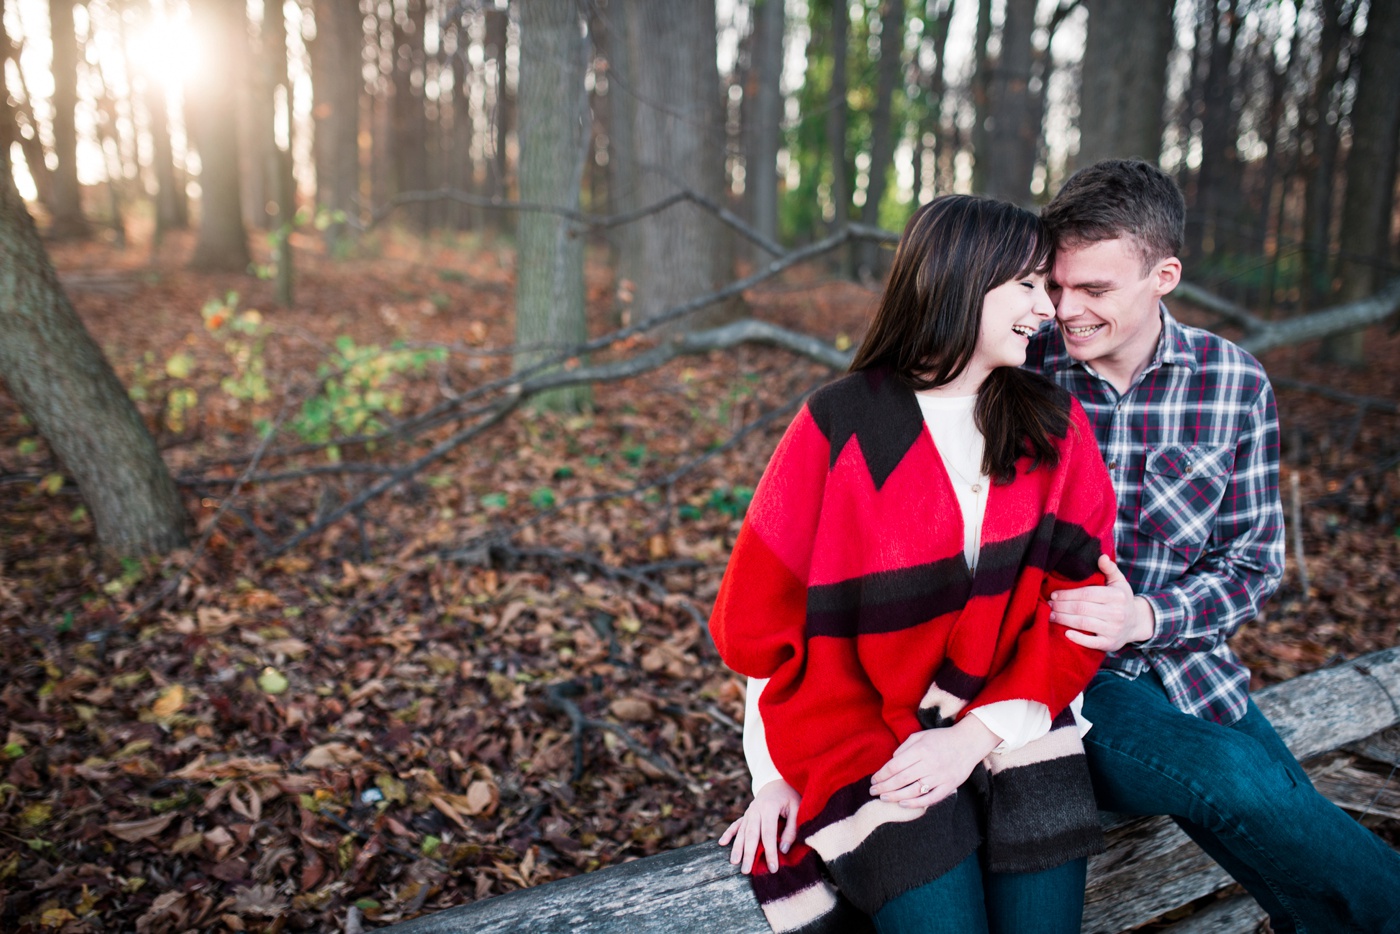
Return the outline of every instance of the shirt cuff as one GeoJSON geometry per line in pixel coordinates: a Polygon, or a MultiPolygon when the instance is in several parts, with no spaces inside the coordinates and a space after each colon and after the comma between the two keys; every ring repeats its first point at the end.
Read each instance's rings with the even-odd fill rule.
{"type": "Polygon", "coordinates": [[[782,777],[773,761],[766,740],[766,734],[758,706],[759,698],[769,680],[749,677],[747,682],[743,736],[743,748],[752,779],[752,790],[755,795],[765,785],[782,777]]]}
{"type": "Polygon", "coordinates": [[[1153,635],[1149,639],[1131,644],[1141,649],[1159,649],[1171,647],[1176,641],[1186,622],[1187,604],[1179,595],[1168,591],[1160,591],[1155,593],[1139,595],[1152,607],[1155,619],[1153,635]]]}
{"type": "Polygon", "coordinates": [[[1044,703],[1020,699],[1012,699],[981,706],[969,712],[1003,741],[991,751],[997,753],[1013,751],[1047,734],[1051,724],[1048,708],[1044,703]]]}

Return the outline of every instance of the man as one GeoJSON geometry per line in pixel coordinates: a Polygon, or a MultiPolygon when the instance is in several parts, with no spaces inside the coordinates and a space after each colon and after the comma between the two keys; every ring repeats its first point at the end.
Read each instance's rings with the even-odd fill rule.
{"type": "Polygon", "coordinates": [[[1090,418],[1119,499],[1115,536],[1122,572],[1105,558],[1108,586],[1052,594],[1052,620],[1067,627],[1069,639],[1111,653],[1085,694],[1084,715],[1093,725],[1085,740],[1100,807],[1127,814],[1168,814],[1267,909],[1274,932],[1400,932],[1400,856],[1313,789],[1305,774],[1248,694],[1249,675],[1226,641],[1276,589],[1283,569],[1284,527],[1278,492],[1278,428],[1273,395],[1262,365],[1228,340],[1178,323],[1160,302],[1180,281],[1185,204],[1173,180],[1147,162],[1109,160],[1077,172],[1042,213],[1058,244],[1051,289],[1058,327],[1041,329],[1029,350],[1027,366],[1045,373],[1079,398],[1090,418]]]}

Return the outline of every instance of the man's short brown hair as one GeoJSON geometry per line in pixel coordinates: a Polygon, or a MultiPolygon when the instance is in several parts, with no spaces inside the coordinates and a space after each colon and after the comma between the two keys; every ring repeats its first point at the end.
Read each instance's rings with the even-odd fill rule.
{"type": "Polygon", "coordinates": [[[1124,237],[1132,240],[1142,257],[1145,272],[1157,261],[1180,254],[1184,237],[1185,200],[1175,181],[1158,167],[1144,161],[1111,159],[1098,162],[1075,173],[1042,211],[1041,215],[1058,247],[1071,247],[1124,237]]]}

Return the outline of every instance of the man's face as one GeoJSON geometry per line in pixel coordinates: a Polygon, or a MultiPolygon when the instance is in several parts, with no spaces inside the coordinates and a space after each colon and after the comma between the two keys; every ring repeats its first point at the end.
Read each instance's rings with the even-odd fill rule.
{"type": "Polygon", "coordinates": [[[1057,248],[1050,293],[1056,308],[1056,319],[1070,357],[1092,366],[1097,371],[1139,372],[1153,356],[1160,328],[1158,301],[1179,281],[1180,262],[1174,257],[1157,262],[1144,274],[1142,257],[1135,244],[1126,237],[1057,248]]]}

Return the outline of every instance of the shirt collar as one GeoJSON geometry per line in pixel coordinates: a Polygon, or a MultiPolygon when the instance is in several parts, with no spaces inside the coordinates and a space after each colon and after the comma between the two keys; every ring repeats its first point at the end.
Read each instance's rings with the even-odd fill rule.
{"type": "MultiPolygon", "coordinates": [[[[1198,361],[1192,350],[1194,342],[1188,329],[1171,315],[1164,303],[1159,301],[1159,313],[1161,317],[1162,329],[1154,355],[1146,370],[1150,371],[1164,365],[1180,366],[1192,371],[1197,369],[1198,361]]],[[[1046,351],[1044,369],[1056,371],[1070,368],[1077,365],[1087,370],[1084,366],[1069,355],[1058,327],[1052,324],[1055,330],[1046,351]]]]}

